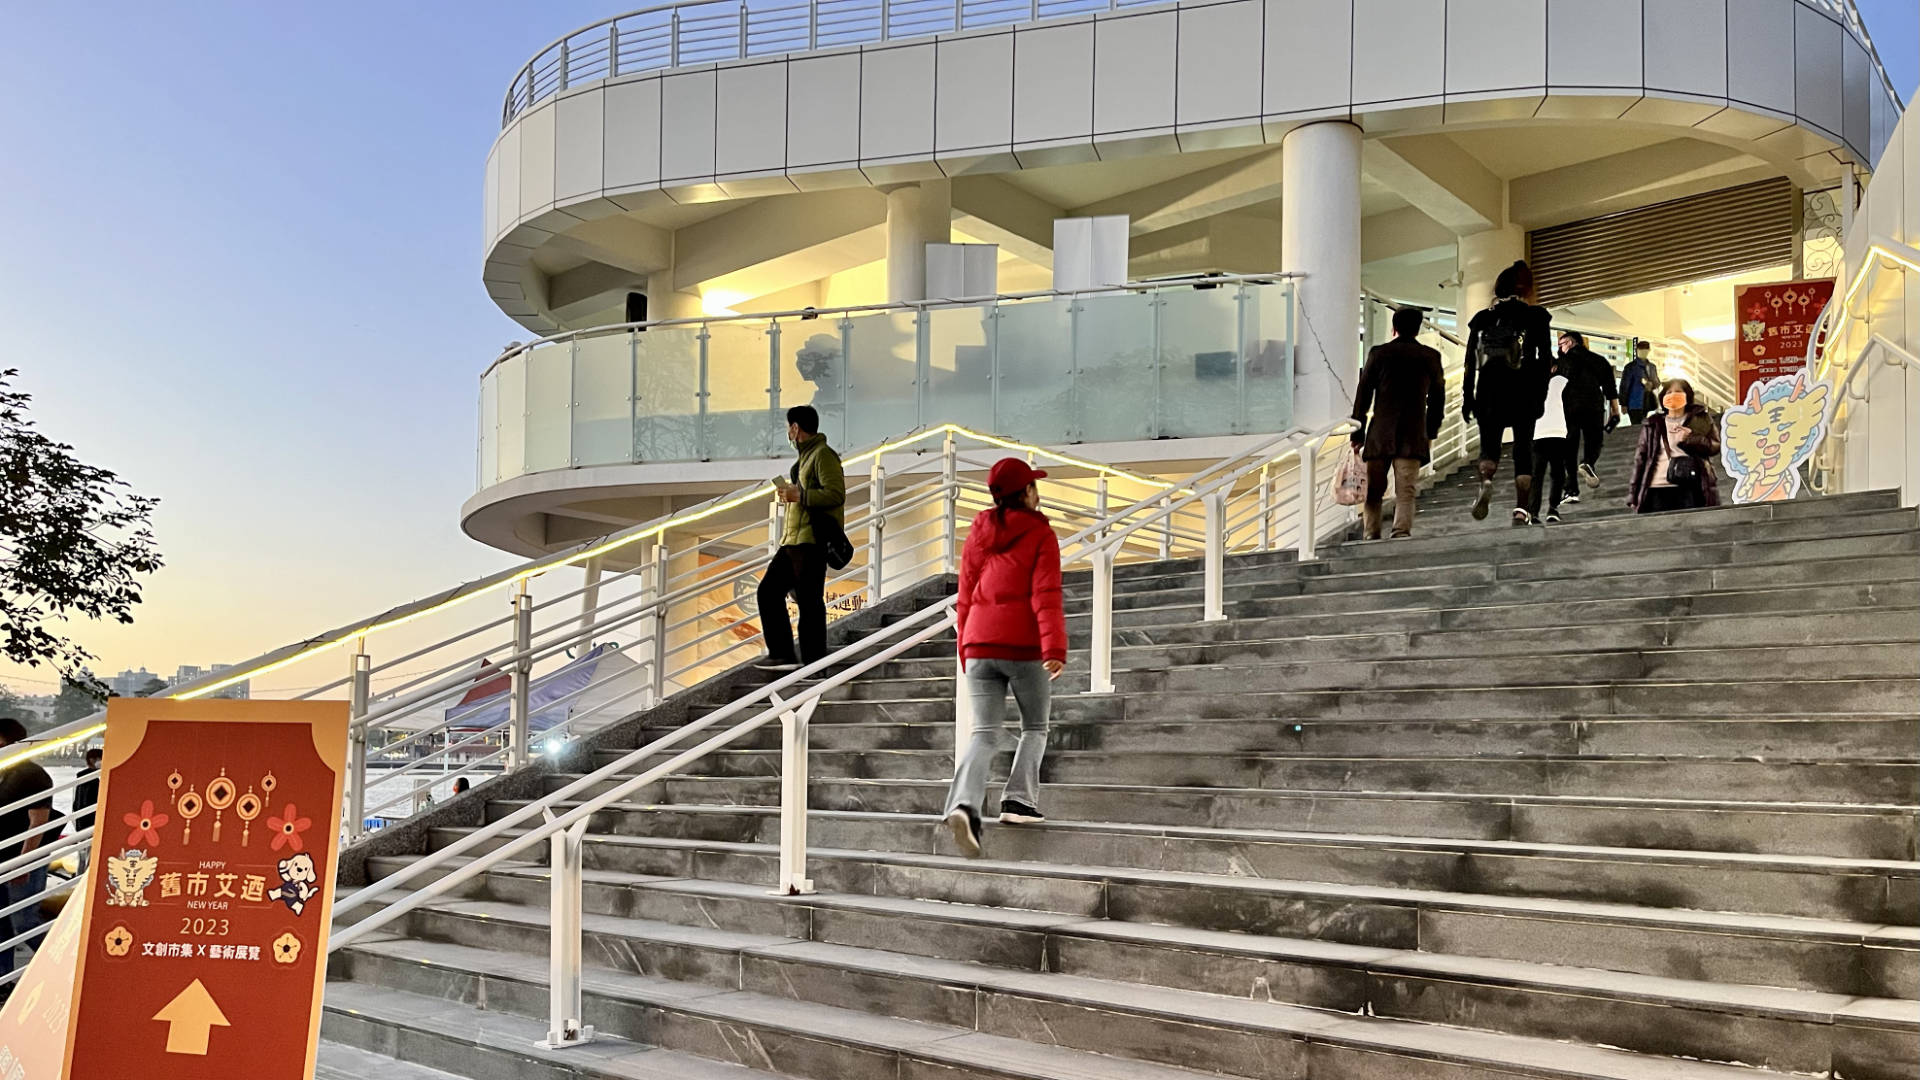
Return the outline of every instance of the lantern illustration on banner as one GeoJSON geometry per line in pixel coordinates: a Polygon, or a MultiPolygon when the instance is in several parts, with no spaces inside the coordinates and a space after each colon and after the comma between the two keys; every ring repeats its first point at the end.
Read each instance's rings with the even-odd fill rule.
{"type": "Polygon", "coordinates": [[[263,807],[263,800],[250,788],[240,796],[234,807],[236,814],[243,822],[242,847],[248,846],[250,835],[250,824],[259,814],[263,807]]]}
{"type": "Polygon", "coordinates": [[[277,785],[277,780],[273,773],[269,770],[262,778],[260,782],[260,786],[263,797],[267,798],[271,797],[277,785]]]}
{"type": "Polygon", "coordinates": [[[184,782],[182,775],[177,770],[170,773],[166,781],[169,791],[169,806],[176,804],[179,791],[184,782]]]}
{"type": "Polygon", "coordinates": [[[220,842],[223,811],[232,804],[237,794],[237,787],[232,780],[228,778],[223,767],[219,776],[210,782],[206,796],[207,805],[215,810],[216,815],[212,830],[212,840],[216,843],[220,842]]]}
{"type": "Polygon", "coordinates": [[[185,823],[183,831],[182,844],[190,843],[192,823],[204,810],[204,802],[196,788],[190,787],[188,791],[179,797],[175,808],[185,823]]]}

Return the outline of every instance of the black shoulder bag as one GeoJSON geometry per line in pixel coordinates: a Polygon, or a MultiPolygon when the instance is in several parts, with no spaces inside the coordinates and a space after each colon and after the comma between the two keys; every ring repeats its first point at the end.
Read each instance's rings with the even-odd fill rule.
{"type": "MultiPolygon", "coordinates": [[[[843,569],[851,563],[854,553],[854,546],[847,536],[841,523],[831,512],[823,509],[807,508],[814,539],[821,547],[826,564],[833,570],[843,569]]],[[[800,462],[796,462],[791,471],[791,479],[799,487],[800,462]]]]}

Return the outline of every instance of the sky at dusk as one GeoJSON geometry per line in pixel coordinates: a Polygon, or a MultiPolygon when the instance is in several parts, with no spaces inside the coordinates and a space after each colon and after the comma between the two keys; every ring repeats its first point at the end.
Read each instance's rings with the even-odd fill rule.
{"type": "MultiPolygon", "coordinates": [[[[143,665],[168,675],[180,663],[231,662],[512,562],[459,532],[458,507],[474,490],[477,375],[506,341],[528,336],[493,307],[480,283],[481,179],[507,79],[536,49],[559,34],[616,12],[614,6],[580,0],[295,4],[189,3],[11,4],[0,15],[11,102],[0,110],[0,223],[7,250],[0,262],[0,367],[16,367],[42,429],[162,501],[155,527],[168,566],[151,580],[134,626],[88,626],[81,633],[103,675],[143,665]]],[[[1884,60],[1906,97],[1920,84],[1920,5],[1914,0],[1859,0],[1884,60]]],[[[27,693],[49,691],[52,673],[0,667],[0,682],[27,693]]]]}

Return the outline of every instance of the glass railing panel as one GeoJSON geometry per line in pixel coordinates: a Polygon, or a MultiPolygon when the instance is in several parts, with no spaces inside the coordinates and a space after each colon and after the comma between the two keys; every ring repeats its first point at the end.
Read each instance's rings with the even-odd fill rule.
{"type": "Polygon", "coordinates": [[[851,317],[845,320],[848,378],[845,412],[846,446],[863,446],[884,440],[920,423],[916,396],[918,372],[916,340],[917,311],[890,311],[851,317]]]}
{"type": "Polygon", "coordinates": [[[1174,288],[1160,293],[1159,347],[1161,363],[1161,399],[1159,435],[1179,438],[1234,432],[1240,408],[1241,366],[1238,327],[1238,289],[1229,286],[1197,289],[1174,288]]]}
{"type": "Polygon", "coordinates": [[[499,456],[498,422],[498,369],[487,374],[481,381],[478,475],[479,487],[483,488],[498,482],[501,478],[499,456]]]}
{"type": "Polygon", "coordinates": [[[526,371],[526,471],[532,472],[569,467],[571,463],[572,350],[570,341],[540,346],[529,353],[526,371]]]}
{"type": "MultiPolygon", "coordinates": [[[[786,409],[796,405],[811,404],[820,415],[822,432],[828,436],[830,444],[839,447],[849,446],[845,438],[846,370],[840,319],[806,319],[784,322],[779,326],[778,405],[782,426],[786,409]]],[[[784,442],[776,437],[775,448],[784,453],[784,442]]]]}
{"type": "Polygon", "coordinates": [[[1075,437],[1072,301],[1062,298],[999,304],[995,335],[996,418],[993,430],[1014,438],[1044,443],[1071,442],[1075,437]]]}
{"type": "Polygon", "coordinates": [[[700,460],[698,433],[700,336],[698,326],[674,326],[650,329],[636,334],[633,351],[637,418],[633,431],[635,460],[640,462],[700,460]]]}
{"type": "Polygon", "coordinates": [[[775,417],[769,394],[771,346],[768,323],[753,321],[708,323],[708,365],[705,425],[705,454],[712,459],[733,459],[768,456],[777,444],[784,445],[785,420],[775,417]]]}
{"type": "Polygon", "coordinates": [[[525,378],[526,356],[524,352],[503,360],[493,370],[498,392],[498,474],[502,481],[526,473],[526,409],[525,378]]]}
{"type": "Polygon", "coordinates": [[[928,357],[924,416],[940,423],[956,423],[982,432],[995,430],[993,370],[994,366],[995,304],[930,309],[925,313],[928,357]]]}
{"type": "Polygon", "coordinates": [[[1243,353],[1247,366],[1244,393],[1244,431],[1274,434],[1288,429],[1293,419],[1294,338],[1292,284],[1283,282],[1268,285],[1246,286],[1243,292],[1243,353]]]}
{"type": "Polygon", "coordinates": [[[623,463],[633,460],[634,438],[632,332],[580,337],[574,344],[573,367],[574,400],[572,418],[573,464],[583,466],[623,463]]]}
{"type": "Polygon", "coordinates": [[[1099,442],[1143,439],[1156,437],[1157,376],[1154,343],[1154,299],[1151,294],[1134,292],[1082,297],[1074,302],[1073,335],[1073,358],[1075,373],[1076,436],[1080,441],[1099,442]]]}

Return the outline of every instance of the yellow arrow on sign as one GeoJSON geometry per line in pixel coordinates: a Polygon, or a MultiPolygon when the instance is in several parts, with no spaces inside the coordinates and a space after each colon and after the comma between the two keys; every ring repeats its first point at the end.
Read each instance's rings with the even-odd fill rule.
{"type": "Polygon", "coordinates": [[[151,1018],[170,1024],[166,1052],[202,1056],[207,1054],[211,1026],[230,1027],[228,1021],[200,980],[196,979],[151,1018]]]}

